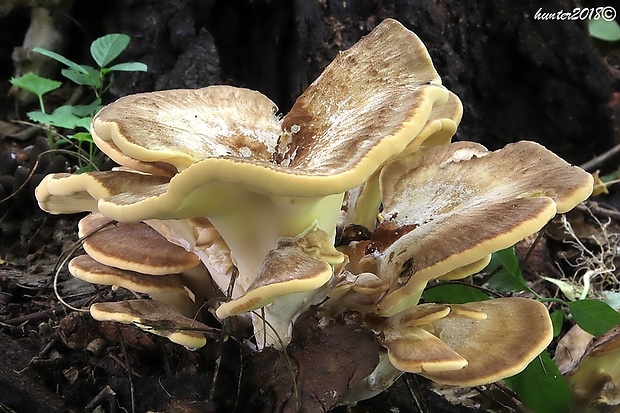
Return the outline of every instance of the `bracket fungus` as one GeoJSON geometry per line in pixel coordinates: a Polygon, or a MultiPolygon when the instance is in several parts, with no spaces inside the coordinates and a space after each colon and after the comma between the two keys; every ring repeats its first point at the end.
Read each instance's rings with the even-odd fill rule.
{"type": "Polygon", "coordinates": [[[126,301],[97,303],[92,305],[90,311],[93,318],[99,321],[114,321],[134,325],[147,331],[167,338],[173,342],[183,345],[189,348],[200,348],[206,344],[206,334],[215,334],[215,330],[202,323],[184,316],[165,305],[155,300],[128,300],[126,301]]]}
{"type": "MultiPolygon", "coordinates": [[[[78,175],[55,174],[45,177],[35,192],[41,207],[52,214],[93,211],[131,231],[156,231],[166,243],[182,249],[206,269],[201,278],[176,277],[197,307],[205,303],[219,319],[247,313],[252,320],[257,348],[287,346],[294,321],[313,304],[328,318],[350,310],[361,313],[360,321],[375,332],[386,350],[376,371],[342,400],[353,400],[377,393],[404,371],[418,372],[440,383],[469,386],[495,381],[522,370],[551,340],[550,318],[542,304],[518,297],[459,305],[417,304],[422,291],[431,279],[459,279],[483,269],[492,254],[536,232],[557,213],[566,212],[591,195],[593,177],[533,142],[519,142],[492,153],[478,143],[449,143],[463,114],[460,100],[443,85],[421,40],[399,23],[388,18],[348,50],[341,53],[296,101],[289,113],[281,118],[274,103],[258,92],[230,86],[214,86],[193,90],[171,90],[126,96],[102,109],[92,122],[95,143],[124,169],[78,175]],[[209,298],[200,280],[219,290],[220,303],[209,298]],[[348,236],[341,236],[346,228],[354,229],[348,236]]],[[[95,304],[91,312],[96,318],[143,324],[142,301],[95,304]]],[[[95,262],[126,270],[114,256],[124,256],[122,241],[103,252],[92,238],[84,246],[95,262]]],[[[165,335],[192,348],[205,344],[167,333],[185,331],[188,318],[169,317],[165,335]]],[[[82,259],[73,263],[74,274],[100,274],[100,269],[84,269],[82,259]]],[[[186,270],[172,265],[160,274],[186,270]]],[[[138,290],[137,280],[124,286],[138,290]]]]}
{"type": "Polygon", "coordinates": [[[425,288],[427,282],[440,277],[452,279],[469,275],[487,261],[490,253],[503,249],[538,231],[557,213],[565,213],[592,193],[592,177],[578,168],[570,165],[537,143],[521,141],[491,153],[481,145],[469,142],[462,142],[423,148],[408,156],[391,162],[382,169],[380,174],[383,206],[383,220],[375,231],[378,239],[370,244],[368,249],[377,263],[378,275],[394,287],[379,303],[379,313],[385,315],[394,314],[408,307],[412,299],[425,288]]]}
{"type": "MultiPolygon", "coordinates": [[[[197,310],[196,297],[193,290],[202,291],[204,297],[210,296],[208,292],[212,285],[209,281],[209,274],[196,255],[177,245],[171,243],[163,236],[144,223],[115,223],[98,213],[91,213],[79,221],[78,233],[83,239],[83,248],[87,254],[75,257],[68,263],[69,272],[77,278],[94,284],[125,288],[133,292],[146,294],[159,302],[167,305],[173,310],[179,313],[177,321],[182,315],[192,317],[197,310]],[[203,284],[201,289],[195,288],[196,284],[203,284]]],[[[144,329],[153,330],[154,326],[143,325],[144,329]]],[[[121,314],[120,307],[116,314],[121,314]]],[[[192,319],[185,322],[191,324],[192,319]]]]}
{"type": "Polygon", "coordinates": [[[397,369],[421,374],[441,384],[471,387],[483,383],[491,383],[518,373],[524,365],[536,357],[551,342],[552,328],[546,307],[537,301],[517,297],[454,305],[425,304],[403,312],[387,319],[384,340],[390,361],[397,369]],[[509,321],[510,334],[503,338],[504,344],[497,346],[498,332],[505,328],[509,321]],[[536,346],[522,346],[523,342],[537,343],[536,346]],[[520,314],[528,314],[528,318],[521,317],[520,314]]]}

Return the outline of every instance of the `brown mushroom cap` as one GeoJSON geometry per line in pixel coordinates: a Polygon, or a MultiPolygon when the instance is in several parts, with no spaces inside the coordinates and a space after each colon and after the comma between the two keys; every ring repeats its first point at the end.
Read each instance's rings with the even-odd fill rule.
{"type": "Polygon", "coordinates": [[[390,362],[399,370],[421,374],[438,383],[466,387],[487,384],[518,373],[548,345],[552,338],[552,325],[546,308],[539,302],[521,298],[503,298],[459,305],[422,304],[385,319],[379,328],[383,333],[383,344],[387,348],[390,362]]]}
{"type": "Polygon", "coordinates": [[[391,161],[381,170],[381,186],[384,208],[382,215],[385,219],[379,227],[387,235],[383,245],[377,241],[379,275],[390,282],[392,289],[379,305],[379,313],[386,315],[394,314],[412,305],[408,300],[423,289],[428,281],[442,276],[456,269],[483,262],[490,253],[510,246],[541,228],[558,212],[565,212],[588,197],[592,190],[592,176],[579,168],[572,166],[536,143],[524,141],[508,145],[502,150],[490,152],[478,144],[463,142],[421,149],[407,157],[391,161]]]}
{"type": "Polygon", "coordinates": [[[431,113],[426,103],[427,98],[442,105],[446,104],[450,96],[447,90],[437,87],[442,82],[424,45],[418,37],[393,19],[386,19],[348,50],[338,54],[334,60],[297,100],[290,111],[283,119],[283,130],[291,132],[290,141],[280,147],[278,152],[282,157],[282,161],[296,171],[315,175],[338,174],[351,169],[368,169],[361,175],[369,176],[382,162],[385,155],[397,155],[414,140],[425,125],[431,113]],[[329,160],[320,156],[326,152],[330,153],[329,160]],[[343,141],[342,137],[347,136],[356,138],[343,141]]]}
{"type": "Polygon", "coordinates": [[[101,110],[94,119],[92,127],[93,139],[99,148],[120,164],[129,166],[137,170],[152,172],[153,162],[172,165],[179,171],[204,158],[230,156],[241,158],[252,158],[266,162],[270,160],[281,132],[281,122],[277,115],[277,106],[260,92],[228,86],[211,86],[206,88],[186,90],[171,90],[130,95],[122,98],[101,110]]]}
{"type": "MultiPolygon", "coordinates": [[[[124,97],[100,111],[93,121],[92,131],[95,142],[113,142],[109,155],[114,158],[117,152],[140,161],[169,163],[181,170],[201,160],[217,159],[212,168],[224,167],[226,171],[211,171],[220,176],[227,176],[233,159],[257,161],[251,169],[264,174],[263,168],[272,168],[272,158],[278,158],[275,163],[287,166],[287,174],[293,174],[328,177],[357,169],[375,169],[384,161],[383,157],[400,153],[424,126],[434,103],[445,104],[449,96],[433,66],[430,56],[420,39],[395,20],[387,19],[347,51],[340,53],[336,58],[299,98],[280,124],[275,104],[258,92],[226,86],[214,86],[201,89],[163,91],[124,97]]],[[[343,192],[348,184],[345,188],[332,190],[328,193],[343,192]]]]}
{"type": "Polygon", "coordinates": [[[183,285],[176,274],[168,275],[149,275],[132,271],[124,270],[102,264],[87,255],[82,255],[72,259],[69,264],[69,272],[75,277],[94,284],[119,286],[137,292],[151,294],[176,293],[187,295],[183,285]]]}
{"type": "Polygon", "coordinates": [[[162,176],[148,175],[125,171],[105,171],[70,175],[66,173],[48,174],[37,187],[35,193],[40,207],[44,210],[53,214],[65,214],[86,211],[98,211],[97,200],[124,193],[133,190],[130,188],[146,188],[144,193],[156,194],[163,190],[170,179],[162,176]]]}
{"type": "MultiPolygon", "coordinates": [[[[326,284],[331,278],[334,272],[333,267],[345,263],[346,256],[335,249],[331,243],[331,239],[326,232],[316,227],[312,227],[295,238],[283,238],[279,240],[277,246],[268,253],[256,277],[243,296],[222,304],[217,310],[217,316],[223,318],[257,309],[272,303],[277,297],[303,293],[315,290],[326,284]]],[[[300,304],[304,305],[303,299],[300,304]]]]}
{"type": "Polygon", "coordinates": [[[383,344],[388,350],[388,357],[393,366],[400,370],[415,373],[430,371],[457,370],[467,365],[467,361],[438,338],[423,328],[447,316],[451,310],[450,306],[439,304],[421,304],[409,310],[393,316],[385,320],[381,329],[383,333],[383,344]]]}
{"type": "Polygon", "coordinates": [[[551,321],[546,307],[537,301],[521,298],[501,298],[480,302],[476,302],[459,305],[460,309],[452,312],[445,317],[432,323],[433,334],[467,361],[467,366],[459,370],[447,371],[421,372],[424,376],[440,384],[468,387],[491,383],[516,374],[523,370],[552,341],[553,333],[551,321]],[[486,314],[485,318],[479,317],[480,312],[486,314]]]}
{"type": "Polygon", "coordinates": [[[72,259],[68,266],[69,272],[75,277],[94,284],[107,285],[124,288],[135,292],[149,294],[153,299],[166,304],[185,315],[194,315],[198,306],[194,303],[194,294],[192,290],[185,286],[185,281],[179,274],[163,275],[150,275],[132,271],[124,270],[99,263],[87,255],[82,255],[72,259]]]}
{"type": "Polygon", "coordinates": [[[99,321],[113,321],[135,325],[146,331],[165,337],[176,343],[191,348],[200,348],[206,344],[205,334],[212,334],[214,329],[192,319],[188,318],[173,310],[166,305],[153,300],[128,300],[130,301],[110,302],[93,304],[90,309],[91,316],[99,321]]]}
{"type": "Polygon", "coordinates": [[[328,263],[310,257],[295,249],[290,248],[283,250],[273,250],[267,256],[264,264],[255,280],[250,286],[246,294],[234,300],[222,304],[217,311],[218,317],[223,318],[257,309],[272,303],[275,297],[309,291],[316,289],[328,282],[332,275],[332,268],[328,263]]]}
{"type": "MultiPolygon", "coordinates": [[[[164,91],[125,97],[104,108],[93,120],[93,136],[113,158],[116,153],[145,163],[167,163],[182,171],[173,177],[169,185],[155,188],[139,184],[121,194],[108,196],[91,191],[102,213],[120,221],[140,221],[152,218],[184,218],[209,214],[236,202],[247,202],[242,192],[249,190],[273,196],[313,198],[341,193],[362,183],[387,160],[398,155],[406,148],[415,148],[445,125],[449,128],[460,118],[458,100],[443,87],[424,46],[418,38],[396,21],[388,19],[350,49],[340,54],[298,100],[282,121],[278,121],[273,103],[256,92],[224,86],[213,86],[202,89],[164,91]],[[432,115],[435,108],[447,104],[451,105],[447,112],[453,119],[442,120],[432,115]]],[[[82,188],[76,188],[74,193],[83,193],[82,188]]]]}
{"type": "Polygon", "coordinates": [[[388,349],[388,356],[391,363],[399,370],[414,373],[460,370],[467,365],[467,360],[461,356],[447,345],[441,340],[423,328],[413,327],[400,329],[397,337],[390,337],[385,339],[384,344],[388,349]]]}
{"type": "Polygon", "coordinates": [[[99,227],[111,221],[98,213],[93,213],[79,221],[79,235],[83,237],[89,235],[84,241],[83,246],[86,252],[93,258],[103,264],[122,269],[148,274],[159,275],[180,273],[195,267],[200,263],[199,258],[194,254],[177,245],[173,244],[149,226],[143,223],[118,223],[95,232],[99,227]]]}

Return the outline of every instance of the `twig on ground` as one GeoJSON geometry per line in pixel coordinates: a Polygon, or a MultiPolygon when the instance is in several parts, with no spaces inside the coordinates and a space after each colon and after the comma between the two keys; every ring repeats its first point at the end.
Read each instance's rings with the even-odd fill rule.
{"type": "Polygon", "coordinates": [[[403,377],[404,381],[409,393],[411,398],[415,404],[416,407],[419,412],[422,413],[426,412],[427,410],[425,406],[423,407],[418,397],[417,396],[420,392],[420,385],[416,375],[408,374],[404,374],[403,377]],[[411,384],[411,381],[413,381],[415,386],[415,391],[411,384]]]}
{"type": "Polygon", "coordinates": [[[119,357],[112,353],[109,353],[108,356],[112,359],[117,363],[118,363],[120,367],[132,376],[137,376],[135,377],[141,378],[142,376],[138,373],[131,370],[127,365],[127,363],[123,362],[119,357]]]}
{"type": "Polygon", "coordinates": [[[134,413],[136,412],[135,393],[135,387],[133,379],[133,375],[134,373],[131,368],[127,350],[119,325],[116,322],[114,325],[116,329],[117,333],[119,337],[119,342],[121,346],[122,352],[126,362],[126,369],[128,373],[128,377],[130,388],[131,412],[134,413]]]}
{"type": "Polygon", "coordinates": [[[38,357],[46,357],[49,353],[60,341],[60,339],[58,335],[57,335],[51,339],[43,348],[40,352],[39,351],[38,357]]]}
{"type": "Polygon", "coordinates": [[[117,398],[116,394],[110,386],[106,385],[83,409],[87,412],[91,412],[95,410],[103,401],[107,401],[108,403],[110,413],[117,413],[117,398]]]}
{"type": "MultiPolygon", "coordinates": [[[[228,319],[224,319],[222,323],[222,327],[220,331],[220,340],[218,348],[217,359],[216,357],[211,387],[208,398],[208,402],[213,402],[215,394],[216,385],[221,364],[223,353],[223,348],[225,341],[226,328],[229,322],[228,319]]],[[[228,297],[232,297],[232,292],[238,275],[238,271],[237,267],[233,267],[231,277],[228,288],[226,293],[228,297]]]]}
{"type": "MultiPolygon", "coordinates": [[[[70,313],[73,309],[60,305],[53,309],[45,310],[34,313],[29,314],[11,319],[5,320],[0,323],[12,326],[18,326],[25,323],[30,322],[36,322],[40,321],[45,320],[52,317],[56,317],[64,313],[70,313]]],[[[73,302],[72,301],[72,306],[81,306],[87,303],[92,297],[87,297],[73,302]]]]}
{"type": "Polygon", "coordinates": [[[620,145],[617,145],[600,155],[592,159],[591,160],[580,165],[581,168],[588,171],[592,171],[599,168],[603,165],[609,160],[617,156],[620,156],[620,145]]]}
{"type": "Polygon", "coordinates": [[[575,209],[585,212],[589,210],[595,215],[607,218],[611,218],[613,219],[620,220],[620,211],[602,206],[598,202],[591,201],[587,203],[587,205],[581,204],[575,209]]]}

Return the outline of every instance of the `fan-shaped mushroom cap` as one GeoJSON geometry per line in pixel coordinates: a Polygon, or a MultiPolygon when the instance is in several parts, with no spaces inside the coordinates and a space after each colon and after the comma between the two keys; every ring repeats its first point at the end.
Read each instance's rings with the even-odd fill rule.
{"type": "Polygon", "coordinates": [[[147,175],[139,173],[124,171],[105,171],[79,174],[58,173],[46,175],[34,191],[40,207],[47,212],[54,214],[64,214],[98,210],[97,200],[125,193],[136,188],[146,188],[146,194],[149,190],[157,192],[161,190],[160,186],[168,183],[169,178],[163,176],[147,175]]]}
{"type": "Polygon", "coordinates": [[[130,301],[110,302],[93,304],[90,308],[91,315],[98,321],[113,321],[135,325],[144,330],[167,338],[176,343],[191,348],[200,348],[206,344],[206,334],[212,334],[214,329],[192,319],[188,318],[173,310],[166,305],[153,300],[128,300],[130,301]]]}
{"type": "Polygon", "coordinates": [[[222,304],[217,311],[218,317],[223,318],[251,311],[271,304],[276,297],[315,290],[329,281],[333,273],[332,268],[327,262],[311,257],[293,246],[283,247],[279,246],[268,254],[256,278],[249,288],[245,295],[236,299],[222,304]]]}
{"type": "Polygon", "coordinates": [[[111,221],[97,212],[80,219],[78,230],[79,237],[89,236],[84,240],[83,246],[86,252],[93,258],[103,264],[122,269],[148,274],[159,275],[179,273],[195,267],[200,263],[199,258],[194,254],[177,245],[173,244],[146,224],[142,223],[122,223],[100,228],[111,221]]]}
{"type": "Polygon", "coordinates": [[[149,294],[153,299],[171,306],[176,310],[187,315],[193,315],[197,307],[193,300],[194,293],[186,287],[178,274],[164,275],[152,275],[111,267],[100,263],[87,255],[82,255],[72,259],[68,266],[69,272],[77,278],[94,284],[107,285],[125,288],[135,292],[149,294]]]}
{"type": "Polygon", "coordinates": [[[134,95],[122,98],[100,111],[94,119],[92,129],[95,142],[113,142],[112,158],[119,152],[138,161],[168,163],[182,170],[200,161],[210,164],[201,168],[211,180],[239,181],[275,194],[290,196],[315,196],[341,192],[359,184],[388,157],[399,154],[417,135],[425,125],[435,104],[441,105],[448,102],[449,92],[440,86],[441,81],[422,42],[395,20],[387,19],[347,51],[339,54],[336,58],[299,98],[282,121],[276,116],[276,105],[258,92],[226,86],[216,86],[193,90],[176,90],[134,95]],[[237,168],[272,177],[258,180],[237,168]],[[301,190],[292,186],[304,182],[312,185],[301,190]],[[312,177],[322,177],[320,184],[314,184],[312,177]]]}
{"type": "Polygon", "coordinates": [[[98,147],[119,163],[149,173],[154,162],[171,165],[180,171],[202,159],[224,157],[249,158],[269,163],[281,132],[281,121],[277,115],[277,106],[268,98],[256,91],[228,86],[212,86],[203,89],[171,90],[131,95],[122,98],[101,110],[94,119],[92,127],[93,138],[98,147]]]}
{"type": "Polygon", "coordinates": [[[385,326],[385,344],[391,362],[397,369],[421,374],[438,383],[466,387],[487,384],[518,373],[526,367],[550,342],[553,335],[551,322],[546,307],[539,302],[521,298],[503,298],[486,301],[456,305],[443,305],[431,304],[418,306],[387,319],[385,326]],[[509,328],[510,334],[504,333],[509,328]]]}
{"type": "Polygon", "coordinates": [[[379,312],[384,315],[394,314],[414,304],[407,299],[422,291],[428,281],[445,275],[458,268],[476,267],[493,252],[510,246],[541,228],[558,212],[566,212],[591,194],[593,182],[590,174],[567,163],[540,145],[532,142],[524,141],[508,145],[502,150],[490,152],[478,144],[463,142],[421,149],[407,157],[391,161],[381,170],[381,186],[384,208],[382,213],[384,220],[374,232],[369,249],[378,261],[379,276],[389,281],[393,288],[379,305],[379,312]]]}
{"type": "Polygon", "coordinates": [[[137,292],[151,294],[178,293],[188,295],[176,274],[166,275],[150,275],[132,271],[124,270],[102,264],[87,255],[82,255],[72,259],[69,264],[69,272],[75,277],[94,284],[118,286],[137,292]]]}
{"type": "Polygon", "coordinates": [[[398,333],[398,338],[394,337],[386,338],[384,344],[388,349],[388,354],[390,361],[397,369],[414,373],[441,371],[448,371],[461,369],[467,365],[467,360],[462,357],[448,346],[441,340],[429,332],[422,328],[416,327],[404,328],[398,333]]]}
{"type": "Polygon", "coordinates": [[[435,304],[419,305],[408,311],[396,315],[386,320],[383,343],[388,349],[388,356],[392,364],[401,371],[418,373],[426,371],[432,371],[455,370],[460,369],[467,365],[467,361],[438,338],[422,327],[428,325],[447,316],[451,310],[450,306],[435,304]]]}
{"type": "Polygon", "coordinates": [[[280,238],[275,249],[268,253],[256,277],[244,295],[221,305],[216,312],[218,317],[223,318],[265,307],[261,317],[255,316],[255,331],[259,344],[264,344],[260,331],[264,331],[268,343],[277,347],[289,344],[292,332],[292,324],[302,312],[325,297],[327,286],[322,289],[346,262],[346,256],[335,249],[332,238],[315,224],[295,238],[280,238]]]}

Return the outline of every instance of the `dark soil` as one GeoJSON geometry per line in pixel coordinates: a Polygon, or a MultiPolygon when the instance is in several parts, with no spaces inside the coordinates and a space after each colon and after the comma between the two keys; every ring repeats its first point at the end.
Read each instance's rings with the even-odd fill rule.
{"type": "MultiPolygon", "coordinates": [[[[58,15],[64,38],[61,52],[77,62],[89,62],[88,45],[98,36],[115,31],[129,34],[133,40],[124,58],[148,63],[148,74],[119,74],[108,99],[136,92],[224,83],[256,89],[278,102],[283,112],[340,50],[346,49],[384,18],[393,16],[415,31],[427,45],[445,84],[462,98],[466,111],[456,139],[479,141],[493,150],[519,138],[538,141],[577,165],[619,143],[620,49],[617,44],[602,44],[588,37],[585,21],[537,21],[532,16],[541,6],[545,11],[570,10],[576,5],[568,1],[514,3],[506,0],[463,2],[444,0],[429,2],[397,0],[327,1],[127,0],[66,2],[65,10],[50,6],[58,15]]],[[[335,396],[345,391],[333,384],[362,377],[372,369],[377,342],[367,332],[353,329],[345,320],[330,327],[330,333],[319,339],[308,326],[285,355],[274,351],[249,356],[234,339],[210,341],[204,349],[193,352],[131,327],[93,321],[88,314],[62,306],[54,292],[53,278],[59,262],[74,246],[78,216],[53,217],[37,209],[32,191],[46,173],[75,170],[75,161],[69,157],[44,155],[34,164],[46,147],[44,132],[19,123],[34,106],[32,100],[14,95],[0,103],[0,352],[0,412],[156,411],[161,412],[251,412],[294,411],[291,372],[303,383],[297,391],[303,411],[347,411],[345,407],[334,407],[335,396]],[[322,361],[313,367],[308,358],[322,361]]],[[[357,412],[441,412],[520,411],[510,393],[495,385],[457,395],[452,403],[421,376],[405,375],[386,392],[353,408],[357,412]]],[[[10,53],[21,44],[30,21],[30,9],[15,1],[15,7],[0,5],[0,96],[8,96],[8,79],[16,73],[10,53]]],[[[86,309],[91,300],[107,299],[113,293],[70,278],[63,266],[58,271],[58,289],[65,302],[86,309]]],[[[560,245],[545,236],[529,261],[531,274],[554,271],[560,245]]],[[[49,109],[64,103],[76,90],[68,85],[49,96],[49,109]]],[[[611,158],[599,166],[607,173],[617,169],[617,159],[611,158]]],[[[609,197],[607,210],[618,210],[609,197]]],[[[61,78],[54,67],[50,77],[61,78]]]]}

